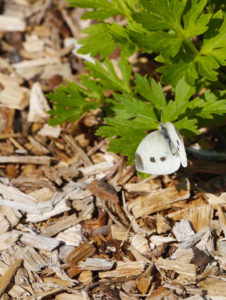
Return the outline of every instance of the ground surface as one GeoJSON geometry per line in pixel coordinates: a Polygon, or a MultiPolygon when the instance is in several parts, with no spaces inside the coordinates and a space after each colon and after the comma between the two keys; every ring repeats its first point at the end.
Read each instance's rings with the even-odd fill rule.
{"type": "MultiPolygon", "coordinates": [[[[205,299],[226,299],[226,247],[225,192],[226,180],[224,163],[201,161],[189,159],[189,167],[171,176],[151,176],[143,181],[137,177],[134,166],[126,166],[124,158],[106,151],[108,142],[94,136],[95,130],[103,118],[100,110],[88,113],[78,122],[52,128],[47,125],[49,105],[44,95],[68,80],[76,81],[84,70],[83,59],[73,52],[73,44],[81,35],[81,30],[88,23],[80,20],[82,9],[69,9],[64,1],[24,1],[14,0],[3,3],[0,18],[0,104],[0,293],[3,299],[163,299],[171,300],[184,299],[196,300],[205,299]]],[[[212,137],[203,135],[203,142],[210,142],[212,137]]],[[[152,64],[143,58],[141,64],[152,64]]]]}

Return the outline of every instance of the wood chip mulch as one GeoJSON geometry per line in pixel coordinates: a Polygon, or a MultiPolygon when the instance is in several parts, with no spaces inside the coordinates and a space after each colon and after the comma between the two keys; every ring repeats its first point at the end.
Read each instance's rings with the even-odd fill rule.
{"type": "Polygon", "coordinates": [[[158,299],[221,300],[226,299],[226,221],[225,217],[226,199],[226,182],[225,171],[220,173],[218,167],[208,162],[185,169],[172,176],[151,176],[143,181],[137,177],[134,166],[127,166],[123,157],[107,151],[108,141],[95,137],[94,133],[101,119],[101,110],[88,113],[78,122],[50,128],[47,124],[49,104],[44,94],[69,80],[75,81],[84,70],[83,59],[93,60],[89,56],[79,57],[74,47],[81,36],[81,29],[89,24],[79,18],[84,10],[69,8],[66,1],[40,0],[35,1],[11,0],[1,3],[2,13],[0,17],[0,189],[0,291],[1,299],[130,299],[158,299]]]}

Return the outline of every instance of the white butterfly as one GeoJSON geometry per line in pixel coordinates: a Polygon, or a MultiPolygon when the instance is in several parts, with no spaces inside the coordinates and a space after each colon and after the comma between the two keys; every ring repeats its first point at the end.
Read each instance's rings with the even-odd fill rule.
{"type": "Polygon", "coordinates": [[[136,170],[145,173],[149,174],[158,175],[170,174],[178,170],[181,164],[185,168],[187,165],[187,158],[185,150],[184,143],[182,138],[172,123],[168,122],[166,124],[160,123],[160,129],[155,131],[149,134],[142,140],[137,149],[135,155],[135,164],[136,170]]]}

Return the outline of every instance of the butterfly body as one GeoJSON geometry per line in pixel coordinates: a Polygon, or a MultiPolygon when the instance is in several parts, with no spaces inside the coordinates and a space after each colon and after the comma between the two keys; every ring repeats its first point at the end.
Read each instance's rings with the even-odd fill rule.
{"type": "Polygon", "coordinates": [[[144,173],[157,175],[170,174],[174,172],[179,169],[180,165],[186,168],[187,164],[187,159],[184,144],[182,138],[172,123],[168,122],[166,124],[160,123],[160,129],[150,133],[142,140],[137,149],[135,156],[135,165],[137,170],[144,173]]]}

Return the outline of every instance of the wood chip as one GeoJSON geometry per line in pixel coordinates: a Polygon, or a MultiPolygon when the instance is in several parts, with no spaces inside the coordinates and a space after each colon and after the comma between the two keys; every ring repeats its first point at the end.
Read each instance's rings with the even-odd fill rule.
{"type": "Polygon", "coordinates": [[[10,282],[12,278],[15,274],[17,270],[20,266],[22,262],[22,259],[18,259],[13,263],[3,275],[0,279],[0,295],[2,295],[10,282]]]}
{"type": "Polygon", "coordinates": [[[56,248],[59,244],[60,242],[56,239],[43,236],[35,234],[26,233],[22,233],[21,231],[21,236],[20,241],[25,244],[32,247],[43,250],[51,251],[56,248]]]}
{"type": "Polygon", "coordinates": [[[31,122],[43,122],[49,118],[49,116],[46,112],[50,110],[50,108],[46,99],[42,91],[40,84],[36,82],[36,83],[33,84],[30,95],[30,99],[29,102],[30,102],[29,106],[28,121],[31,122]]]}
{"type": "Polygon", "coordinates": [[[181,274],[185,276],[189,276],[194,277],[196,276],[196,266],[192,264],[186,263],[181,263],[181,261],[172,260],[168,259],[159,258],[155,263],[158,267],[163,269],[166,270],[172,270],[179,274],[181,274]]]}
{"type": "Polygon", "coordinates": [[[132,277],[140,275],[143,271],[145,266],[145,263],[141,261],[129,261],[125,262],[119,261],[118,263],[117,261],[116,269],[112,271],[100,272],[99,273],[100,278],[113,278],[128,277],[132,277]]]}
{"type": "Polygon", "coordinates": [[[0,17],[0,31],[13,31],[11,32],[18,31],[24,31],[26,27],[25,21],[22,19],[17,17],[2,15],[0,17]]]}
{"type": "Polygon", "coordinates": [[[51,161],[51,157],[45,156],[0,156],[0,164],[14,163],[19,164],[40,164],[49,165],[51,161]]]}
{"type": "Polygon", "coordinates": [[[114,264],[114,261],[110,261],[106,259],[100,258],[88,258],[83,262],[79,262],[78,267],[79,267],[83,270],[89,270],[93,271],[108,270],[112,268],[114,264]]]}

